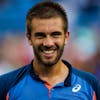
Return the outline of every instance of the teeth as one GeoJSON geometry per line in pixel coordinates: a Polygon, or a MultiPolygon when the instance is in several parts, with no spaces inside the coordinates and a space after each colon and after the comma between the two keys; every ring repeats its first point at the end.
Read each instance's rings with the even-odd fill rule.
{"type": "Polygon", "coordinates": [[[45,53],[49,54],[54,52],[54,50],[50,50],[52,51],[42,51],[45,53]]]}

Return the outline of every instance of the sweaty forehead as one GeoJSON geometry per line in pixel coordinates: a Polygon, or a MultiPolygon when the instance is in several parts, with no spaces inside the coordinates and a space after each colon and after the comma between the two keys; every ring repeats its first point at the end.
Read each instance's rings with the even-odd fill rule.
{"type": "Polygon", "coordinates": [[[63,23],[61,18],[57,17],[57,18],[43,19],[39,19],[35,18],[32,20],[32,31],[38,32],[41,31],[39,32],[43,31],[41,32],[47,31],[45,32],[56,31],[62,31],[63,29],[63,23]]]}

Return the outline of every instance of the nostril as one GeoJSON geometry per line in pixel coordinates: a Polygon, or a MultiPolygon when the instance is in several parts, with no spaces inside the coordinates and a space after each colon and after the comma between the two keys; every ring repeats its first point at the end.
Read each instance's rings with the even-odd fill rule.
{"type": "Polygon", "coordinates": [[[54,45],[54,43],[52,39],[45,39],[43,43],[43,45],[49,47],[53,45],[54,45]]]}

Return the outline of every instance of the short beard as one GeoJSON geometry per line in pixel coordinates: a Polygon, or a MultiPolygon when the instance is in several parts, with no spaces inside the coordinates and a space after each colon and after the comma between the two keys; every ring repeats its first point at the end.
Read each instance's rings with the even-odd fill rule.
{"type": "Polygon", "coordinates": [[[47,67],[50,67],[54,65],[58,62],[62,55],[64,50],[64,44],[62,47],[58,47],[57,51],[58,49],[58,54],[54,61],[50,62],[44,62],[42,59],[42,58],[37,51],[39,51],[39,48],[38,50],[34,47],[33,46],[35,56],[38,60],[38,62],[47,67]]]}

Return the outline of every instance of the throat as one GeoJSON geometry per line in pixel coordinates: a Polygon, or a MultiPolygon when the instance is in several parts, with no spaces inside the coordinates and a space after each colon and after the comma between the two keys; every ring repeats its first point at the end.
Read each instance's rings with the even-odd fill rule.
{"type": "Polygon", "coordinates": [[[64,81],[68,75],[69,71],[68,67],[66,67],[66,65],[62,63],[62,61],[58,63],[54,66],[49,67],[45,67],[39,66],[34,67],[34,70],[36,74],[40,77],[40,79],[52,86],[56,85],[58,83],[64,82],[64,81]]]}
{"type": "Polygon", "coordinates": [[[61,74],[56,75],[51,77],[40,77],[42,80],[48,84],[53,87],[55,85],[59,83],[64,82],[68,74],[66,71],[61,74]]]}
{"type": "Polygon", "coordinates": [[[59,69],[54,71],[50,71],[47,73],[39,75],[40,79],[41,79],[45,82],[51,85],[52,86],[53,86],[59,83],[64,82],[68,75],[69,71],[70,70],[66,67],[62,67],[59,69]]]}

